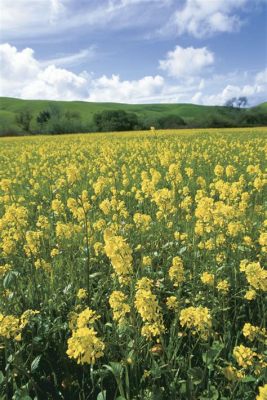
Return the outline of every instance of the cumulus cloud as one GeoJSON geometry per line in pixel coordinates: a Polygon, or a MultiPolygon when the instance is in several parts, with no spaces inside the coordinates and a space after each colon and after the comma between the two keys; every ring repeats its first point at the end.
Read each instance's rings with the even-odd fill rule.
{"type": "MultiPolygon", "coordinates": [[[[240,97],[244,96],[248,98],[249,105],[254,105],[264,101],[266,101],[267,85],[267,67],[266,69],[257,73],[254,79],[250,79],[250,83],[241,84],[227,84],[220,90],[214,93],[208,95],[204,93],[198,94],[200,93],[196,93],[193,97],[196,103],[200,104],[215,105],[223,105],[230,99],[234,97],[240,97]]],[[[225,77],[225,81],[227,81],[227,77],[225,77]]],[[[236,79],[238,82],[238,75],[236,79]]]]}
{"type": "Polygon", "coordinates": [[[267,68],[265,68],[265,69],[257,74],[255,78],[256,83],[260,85],[267,85],[267,68]]]}
{"type": "Polygon", "coordinates": [[[18,51],[17,48],[8,44],[4,44],[0,46],[0,60],[2,71],[0,78],[0,92],[2,96],[29,98],[56,99],[79,99],[84,98],[87,94],[87,83],[88,78],[83,73],[77,74],[65,69],[56,67],[55,65],[44,66],[35,58],[33,49],[28,48],[18,51]]]}
{"type": "Polygon", "coordinates": [[[176,46],[174,50],[167,53],[167,57],[159,62],[159,66],[162,70],[166,71],[168,75],[177,78],[192,77],[197,76],[203,72],[206,68],[214,63],[214,57],[213,53],[209,51],[206,47],[201,48],[197,48],[191,47],[184,48],[180,46],[176,46]]]}
{"type": "Polygon", "coordinates": [[[237,11],[244,8],[244,6],[248,4],[248,0],[186,0],[183,6],[176,11],[167,25],[161,29],[162,33],[165,33],[171,30],[173,30],[179,35],[186,33],[194,36],[198,38],[201,37],[209,36],[217,32],[231,32],[238,31],[242,25],[242,21],[237,11]]]}
{"type": "Polygon", "coordinates": [[[90,92],[89,101],[94,101],[113,101],[126,102],[136,103],[144,102],[153,101],[154,97],[158,95],[162,90],[165,83],[164,78],[158,75],[154,76],[146,76],[138,80],[126,80],[122,81],[118,75],[112,75],[112,77],[103,76],[97,79],[92,82],[92,87],[90,92]]]}
{"type": "Polygon", "coordinates": [[[0,62],[1,66],[0,85],[0,96],[15,97],[29,99],[74,100],[137,103],[167,103],[190,102],[201,104],[223,104],[231,97],[247,96],[251,105],[264,101],[267,90],[267,70],[261,71],[252,79],[248,73],[217,77],[208,77],[204,79],[197,75],[212,61],[208,54],[207,59],[197,53],[200,60],[195,64],[189,56],[188,61],[188,67],[190,74],[185,70],[186,66],[183,64],[174,69],[175,65],[164,64],[165,70],[180,78],[185,74],[188,79],[178,79],[176,83],[172,80],[160,75],[142,77],[134,80],[124,80],[117,75],[95,77],[93,73],[84,72],[76,73],[66,68],[58,67],[55,63],[47,64],[39,61],[35,56],[33,49],[27,48],[20,50],[9,44],[2,44],[0,48],[0,62]]]}
{"type": "Polygon", "coordinates": [[[0,77],[0,95],[3,96],[31,99],[79,100],[128,102],[133,103],[154,101],[155,97],[159,98],[165,83],[164,78],[159,75],[153,76],[146,76],[138,80],[121,80],[117,74],[110,77],[104,75],[98,78],[92,79],[92,74],[85,72],[77,74],[65,68],[60,68],[54,64],[48,65],[40,62],[35,58],[33,49],[27,48],[20,51],[15,47],[8,44],[4,44],[0,46],[0,61],[2,68],[2,73],[0,77]]]}

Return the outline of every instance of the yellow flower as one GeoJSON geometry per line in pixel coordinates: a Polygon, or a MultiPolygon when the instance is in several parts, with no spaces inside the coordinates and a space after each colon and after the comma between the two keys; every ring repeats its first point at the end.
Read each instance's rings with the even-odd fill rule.
{"type": "Polygon", "coordinates": [[[77,293],[77,298],[81,300],[85,299],[87,296],[87,290],[83,288],[80,288],[77,293]]]}
{"type": "Polygon", "coordinates": [[[170,310],[177,310],[179,307],[179,303],[176,297],[174,296],[169,296],[168,298],[167,296],[166,302],[167,308],[170,310]]]}
{"type": "Polygon", "coordinates": [[[10,264],[6,264],[1,266],[0,267],[0,277],[5,275],[7,272],[11,270],[11,268],[12,268],[10,264]]]}
{"type": "Polygon", "coordinates": [[[51,250],[50,254],[52,258],[58,255],[59,255],[59,250],[56,248],[55,248],[51,250]]]}
{"type": "Polygon", "coordinates": [[[133,273],[132,260],[133,260],[132,255],[132,251],[129,245],[128,245],[123,237],[114,235],[109,230],[105,230],[104,237],[105,243],[105,247],[104,247],[106,254],[110,259],[113,267],[115,271],[119,278],[123,278],[121,282],[126,282],[133,273]]]}
{"type": "Polygon", "coordinates": [[[94,364],[97,358],[102,357],[105,346],[102,340],[97,337],[97,332],[94,330],[93,325],[98,318],[100,318],[95,312],[88,307],[79,314],[73,313],[69,314],[70,325],[70,329],[72,329],[72,336],[68,340],[68,344],[67,355],[71,358],[75,358],[78,364],[94,364]]]}
{"type": "Polygon", "coordinates": [[[156,296],[152,292],[151,288],[153,284],[153,281],[149,279],[144,277],[137,281],[136,285],[135,306],[142,319],[144,324],[141,330],[141,334],[149,340],[153,337],[158,336],[165,331],[162,312],[157,300],[156,296]]]}
{"type": "Polygon", "coordinates": [[[51,208],[55,213],[57,215],[59,215],[63,213],[64,211],[64,205],[59,199],[55,199],[52,201],[51,208]]]}
{"type": "Polygon", "coordinates": [[[267,271],[262,268],[261,267],[259,262],[248,262],[247,260],[243,260],[240,264],[240,270],[241,272],[245,272],[246,276],[246,278],[248,282],[252,288],[264,291],[267,291],[267,271]]]}
{"type": "Polygon", "coordinates": [[[135,213],[133,217],[133,219],[136,225],[136,227],[142,231],[144,231],[148,230],[152,221],[152,219],[150,216],[150,215],[138,213],[135,213]]]}
{"type": "Polygon", "coordinates": [[[119,325],[123,325],[126,321],[126,316],[130,311],[130,307],[126,302],[126,296],[123,292],[119,291],[113,291],[110,296],[109,299],[109,303],[112,309],[113,313],[113,317],[115,321],[118,321],[119,325]]]}
{"type": "Polygon", "coordinates": [[[6,316],[0,313],[0,336],[4,337],[4,338],[8,339],[12,338],[16,340],[20,340],[20,335],[21,331],[20,326],[20,319],[12,315],[6,315],[6,316]]]}
{"type": "Polygon", "coordinates": [[[226,280],[222,280],[220,281],[219,281],[216,287],[218,290],[219,291],[223,293],[223,294],[227,294],[229,291],[229,282],[226,280]]]}
{"type": "Polygon", "coordinates": [[[185,326],[190,329],[192,329],[192,333],[194,334],[198,332],[204,339],[206,339],[212,326],[212,320],[209,309],[206,307],[198,306],[200,307],[192,307],[192,306],[185,309],[181,310],[180,317],[180,322],[181,326],[185,326]]]}
{"type": "Polygon", "coordinates": [[[70,184],[73,184],[79,180],[81,176],[80,177],[80,173],[76,165],[70,165],[70,166],[66,168],[66,172],[67,180],[70,184]]]}
{"type": "Polygon", "coordinates": [[[245,293],[244,298],[249,301],[250,301],[255,299],[257,294],[255,290],[254,289],[250,289],[245,293]]]}
{"type": "Polygon", "coordinates": [[[82,328],[89,325],[93,325],[96,320],[100,318],[100,316],[96,314],[96,312],[87,307],[87,308],[80,313],[77,318],[77,328],[82,328]]]}
{"type": "Polygon", "coordinates": [[[254,352],[249,348],[242,345],[238,346],[236,346],[233,351],[233,354],[239,366],[246,368],[253,365],[253,359],[256,355],[256,353],[254,352]]]}
{"type": "Polygon", "coordinates": [[[144,256],[142,260],[143,267],[144,266],[150,266],[152,265],[152,261],[150,256],[144,256]]]}
{"type": "Polygon", "coordinates": [[[207,272],[204,272],[201,276],[201,278],[200,278],[203,284],[204,283],[205,285],[212,286],[213,286],[214,282],[214,274],[211,274],[207,272]]]}
{"type": "Polygon", "coordinates": [[[184,280],[184,270],[183,263],[182,259],[178,256],[175,256],[172,261],[172,265],[169,269],[169,275],[170,279],[175,287],[179,286],[184,280]]]}
{"type": "Polygon", "coordinates": [[[256,400],[267,400],[267,384],[266,384],[263,386],[259,387],[259,394],[256,398],[256,400]]]}
{"type": "Polygon", "coordinates": [[[241,371],[237,370],[234,366],[230,365],[223,369],[223,373],[227,380],[232,381],[237,381],[243,378],[246,375],[241,371]]]}
{"type": "Polygon", "coordinates": [[[245,369],[249,368],[253,366],[255,375],[259,375],[261,373],[262,369],[266,368],[267,364],[264,360],[262,355],[255,352],[250,348],[242,345],[238,346],[236,346],[233,351],[233,354],[239,366],[245,369]]]}
{"type": "Polygon", "coordinates": [[[245,324],[242,330],[243,334],[248,340],[253,341],[256,339],[260,340],[261,341],[266,341],[267,336],[267,332],[265,328],[261,328],[257,326],[253,326],[253,325],[249,323],[245,323],[245,324]]]}
{"type": "Polygon", "coordinates": [[[96,360],[104,355],[104,350],[105,346],[103,342],[97,336],[97,332],[92,328],[84,327],[73,331],[71,338],[69,338],[67,342],[68,344],[67,355],[71,358],[76,359],[78,364],[95,364],[96,360]]]}

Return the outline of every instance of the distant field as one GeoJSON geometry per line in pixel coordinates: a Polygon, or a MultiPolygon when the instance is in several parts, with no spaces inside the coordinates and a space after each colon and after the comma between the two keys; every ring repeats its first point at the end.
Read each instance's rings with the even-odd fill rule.
{"type": "Polygon", "coordinates": [[[8,127],[12,128],[16,132],[22,132],[16,121],[16,115],[22,111],[29,110],[33,115],[34,120],[40,112],[48,109],[51,105],[56,106],[61,113],[72,112],[78,113],[82,124],[90,126],[93,120],[93,115],[104,110],[122,110],[135,113],[142,120],[151,121],[151,124],[159,118],[170,115],[176,115],[184,119],[185,123],[193,126],[206,127],[209,121],[224,120],[229,126],[238,124],[238,120],[242,117],[254,115],[255,113],[266,114],[266,124],[267,122],[267,102],[250,109],[239,109],[226,107],[212,106],[204,106],[189,104],[148,104],[138,105],[114,103],[96,103],[77,101],[68,102],[64,101],[31,100],[24,100],[2,97],[0,100],[0,133],[8,127]]]}

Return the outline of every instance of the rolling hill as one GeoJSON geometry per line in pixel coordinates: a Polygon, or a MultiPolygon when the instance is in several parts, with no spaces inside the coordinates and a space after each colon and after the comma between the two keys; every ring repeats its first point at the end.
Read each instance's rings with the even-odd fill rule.
{"type": "Polygon", "coordinates": [[[207,106],[188,104],[133,104],[111,103],[98,103],[79,101],[61,101],[39,100],[26,100],[4,97],[0,97],[0,134],[23,134],[22,128],[18,124],[16,120],[16,116],[25,111],[29,111],[33,116],[32,120],[33,130],[35,129],[37,115],[42,111],[53,108],[60,114],[68,113],[75,113],[81,123],[84,127],[88,127],[88,131],[92,130],[93,119],[93,115],[104,110],[123,110],[127,112],[135,113],[140,120],[145,121],[148,126],[152,125],[160,118],[175,115],[181,117],[185,122],[187,127],[200,127],[217,126],[259,125],[263,125],[267,124],[267,102],[259,105],[257,107],[242,109],[218,106],[207,106]],[[256,115],[260,115],[262,119],[254,124],[252,118],[256,115]]]}

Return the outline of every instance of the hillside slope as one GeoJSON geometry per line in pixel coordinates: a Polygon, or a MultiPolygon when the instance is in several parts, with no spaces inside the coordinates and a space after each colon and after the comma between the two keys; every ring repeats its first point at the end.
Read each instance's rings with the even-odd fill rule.
{"type": "Polygon", "coordinates": [[[208,121],[224,121],[229,125],[238,125],[237,120],[247,115],[258,113],[263,113],[267,115],[267,102],[250,109],[241,109],[218,106],[207,106],[188,104],[133,104],[111,103],[98,103],[78,101],[61,101],[39,100],[26,100],[4,97],[0,97],[0,134],[10,130],[11,133],[20,133],[21,129],[16,121],[16,117],[20,112],[28,110],[33,116],[33,122],[39,113],[52,107],[56,108],[61,113],[71,112],[77,113],[81,122],[86,126],[91,127],[93,120],[93,115],[104,110],[122,110],[135,113],[141,120],[151,124],[159,118],[170,115],[176,115],[183,118],[187,126],[194,126],[205,127],[212,123],[208,121]]]}

